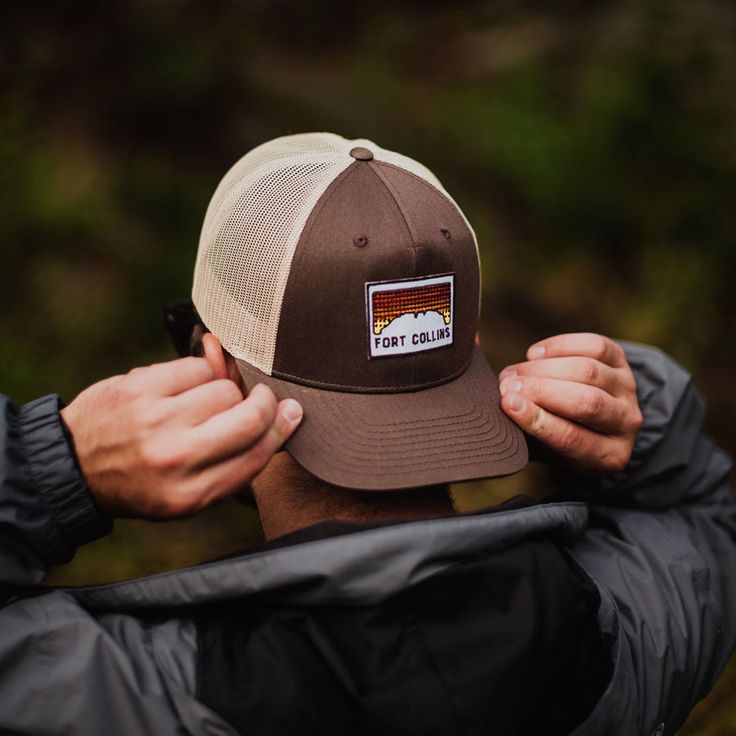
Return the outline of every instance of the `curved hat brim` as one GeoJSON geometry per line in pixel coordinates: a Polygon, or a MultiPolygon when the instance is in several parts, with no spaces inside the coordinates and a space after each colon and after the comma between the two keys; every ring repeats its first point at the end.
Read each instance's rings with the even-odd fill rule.
{"type": "Polygon", "coordinates": [[[305,408],[302,424],[284,446],[297,462],[318,478],[335,485],[358,490],[392,490],[502,476],[517,472],[527,464],[528,454],[523,432],[502,411],[497,380],[477,345],[467,369],[457,378],[447,383],[420,391],[401,393],[348,393],[310,387],[269,376],[240,359],[237,363],[247,387],[262,383],[270,387],[279,399],[294,398],[305,408]]]}

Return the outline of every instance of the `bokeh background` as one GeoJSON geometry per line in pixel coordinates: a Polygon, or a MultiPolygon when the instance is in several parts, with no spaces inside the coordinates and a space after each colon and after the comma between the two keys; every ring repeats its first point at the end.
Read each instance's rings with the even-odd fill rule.
{"type": "MultiPolygon", "coordinates": [[[[483,348],[496,369],[521,358],[530,342],[561,331],[589,330],[659,345],[692,371],[710,403],[706,429],[733,453],[736,448],[736,328],[733,317],[736,299],[736,5],[718,0],[668,0],[557,2],[383,2],[361,4],[267,0],[245,2],[137,2],[14,4],[3,9],[0,37],[0,388],[22,402],[52,391],[69,399],[91,382],[140,364],[173,358],[160,318],[161,304],[188,295],[199,229],[210,194],[227,168],[250,147],[278,135],[319,129],[370,139],[419,159],[433,169],[467,214],[479,237],[484,267],[483,348]]],[[[107,581],[187,564],[241,548],[261,535],[254,512],[230,502],[192,521],[164,524],[118,521],[114,534],[82,550],[72,564],[51,574],[55,584],[107,581]]],[[[736,734],[736,660],[732,661],[713,694],[697,708],[682,734],[736,734]]],[[[528,489],[540,477],[533,471],[505,485],[456,491],[466,505],[528,489]]]]}

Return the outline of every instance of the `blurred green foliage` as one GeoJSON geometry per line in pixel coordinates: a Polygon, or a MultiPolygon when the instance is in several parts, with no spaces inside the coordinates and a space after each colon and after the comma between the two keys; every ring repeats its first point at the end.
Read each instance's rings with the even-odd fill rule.
{"type": "MultiPolygon", "coordinates": [[[[369,6],[288,1],[213,2],[139,1],[6,7],[0,34],[0,336],[0,389],[21,401],[55,390],[70,399],[86,384],[140,364],[173,357],[161,328],[160,304],[188,295],[198,233],[209,196],[226,169],[250,147],[291,131],[328,130],[350,137],[367,137],[418,159],[434,170],[467,214],[479,237],[484,267],[483,346],[494,367],[520,359],[530,341],[561,331],[588,330],[658,344],[692,370],[709,401],[708,429],[724,447],[735,452],[736,294],[732,285],[736,269],[736,5],[716,0],[643,0],[639,2],[375,2],[369,6]]],[[[257,536],[256,519],[227,506],[183,527],[122,523],[112,537],[90,546],[58,580],[110,579],[184,563],[234,549],[257,536]]],[[[732,664],[715,693],[693,715],[684,733],[736,733],[733,691],[736,668],[732,664]]]]}

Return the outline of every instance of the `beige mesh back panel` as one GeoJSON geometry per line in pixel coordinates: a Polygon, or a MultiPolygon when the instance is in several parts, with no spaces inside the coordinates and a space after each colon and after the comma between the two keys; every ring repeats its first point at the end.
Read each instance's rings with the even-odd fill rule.
{"type": "Polygon", "coordinates": [[[274,139],[250,151],[231,168],[216,189],[206,212],[194,274],[193,301],[204,323],[232,355],[246,361],[267,374],[271,375],[283,298],[295,249],[309,215],[322,194],[338,175],[354,162],[348,151],[361,145],[373,151],[375,159],[396,165],[426,180],[449,197],[433,174],[425,167],[408,157],[381,149],[369,140],[350,140],[328,133],[310,133],[274,139]]]}

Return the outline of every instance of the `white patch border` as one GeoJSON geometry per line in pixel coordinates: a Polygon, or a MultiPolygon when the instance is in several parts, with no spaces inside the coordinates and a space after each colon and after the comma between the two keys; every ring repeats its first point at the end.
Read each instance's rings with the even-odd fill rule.
{"type": "Polygon", "coordinates": [[[450,346],[454,344],[455,291],[454,286],[455,272],[436,274],[408,279],[399,279],[365,282],[365,294],[368,359],[373,360],[400,357],[428,352],[450,346]],[[425,285],[432,285],[436,283],[450,283],[450,316],[451,336],[450,341],[439,345],[418,350],[409,350],[392,354],[374,355],[372,351],[372,338],[373,312],[372,293],[393,290],[404,288],[414,288],[423,281],[425,285]]]}

